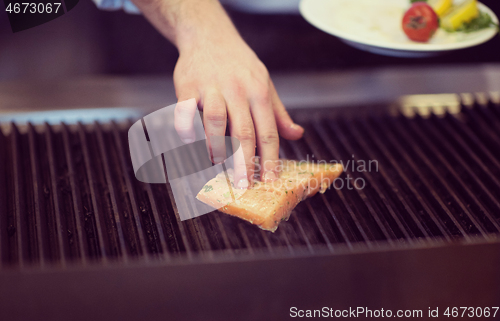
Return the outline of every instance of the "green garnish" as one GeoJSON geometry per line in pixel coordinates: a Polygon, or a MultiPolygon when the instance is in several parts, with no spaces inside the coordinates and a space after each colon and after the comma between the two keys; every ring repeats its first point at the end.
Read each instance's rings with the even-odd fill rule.
{"type": "Polygon", "coordinates": [[[212,185],[206,185],[203,187],[204,191],[204,192],[208,192],[213,190],[213,189],[212,185]]]}
{"type": "Polygon", "coordinates": [[[226,198],[229,198],[230,196],[230,192],[229,191],[225,193],[222,195],[226,198]]]}
{"type": "MultiPolygon", "coordinates": [[[[498,30],[498,24],[495,24],[489,14],[481,11],[477,17],[468,22],[463,23],[456,31],[461,32],[468,33],[472,32],[491,27],[496,27],[498,30]]],[[[449,32],[451,31],[446,30],[449,32]]]]}

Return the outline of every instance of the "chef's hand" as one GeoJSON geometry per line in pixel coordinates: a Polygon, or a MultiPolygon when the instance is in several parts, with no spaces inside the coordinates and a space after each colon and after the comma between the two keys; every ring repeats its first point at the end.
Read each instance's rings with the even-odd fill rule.
{"type": "MultiPolygon", "coordinates": [[[[276,179],[279,153],[279,134],[285,138],[294,140],[301,138],[304,129],[292,121],[279,98],[266,68],[240,36],[218,1],[208,0],[185,0],[181,1],[165,0],[135,0],[136,4],[156,27],[161,32],[176,45],[179,51],[179,58],[174,71],[174,81],[178,102],[194,98],[203,112],[205,130],[215,162],[219,161],[217,155],[225,155],[225,145],[219,140],[210,141],[211,136],[225,136],[226,126],[228,122],[231,135],[239,140],[245,159],[235,158],[235,173],[234,180],[240,188],[248,187],[253,178],[255,149],[257,146],[260,157],[261,169],[261,178],[267,182],[276,179]]],[[[175,112],[175,126],[180,137],[186,142],[194,141],[193,119],[195,112],[192,108],[179,105],[175,112]]]]}

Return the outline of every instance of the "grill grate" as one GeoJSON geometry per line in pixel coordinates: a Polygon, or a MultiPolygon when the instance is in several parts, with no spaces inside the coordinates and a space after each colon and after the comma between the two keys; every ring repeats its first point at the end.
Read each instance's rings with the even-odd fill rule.
{"type": "Polygon", "coordinates": [[[15,267],[119,262],[128,262],[135,259],[172,261],[201,255],[213,260],[219,254],[233,259],[241,254],[293,254],[304,251],[312,253],[326,250],[333,253],[341,247],[350,250],[360,246],[370,249],[385,244],[391,247],[416,245],[422,242],[453,241],[470,242],[477,239],[497,242],[500,232],[500,104],[482,100],[478,103],[463,104],[459,113],[417,113],[412,117],[391,113],[387,107],[303,110],[294,111],[292,116],[307,129],[305,137],[297,142],[281,141],[281,157],[350,161],[341,177],[344,182],[365,181],[364,189],[350,188],[332,189],[298,205],[288,222],[283,222],[274,234],[263,231],[241,220],[216,212],[183,222],[178,221],[167,184],[141,184],[134,177],[128,150],[127,131],[131,123],[121,123],[27,126],[11,125],[0,137],[0,268],[15,267]],[[362,171],[358,166],[364,160],[366,170],[371,161],[378,170],[362,171]]]}

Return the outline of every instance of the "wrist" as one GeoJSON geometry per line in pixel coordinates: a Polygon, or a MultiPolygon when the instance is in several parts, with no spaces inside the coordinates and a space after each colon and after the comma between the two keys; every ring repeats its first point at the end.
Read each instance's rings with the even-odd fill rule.
{"type": "MultiPolygon", "coordinates": [[[[175,38],[173,41],[180,53],[187,52],[209,45],[220,45],[224,43],[241,41],[239,34],[228,16],[218,1],[206,1],[201,5],[193,9],[192,13],[186,12],[178,17],[175,23],[174,30],[175,38]]],[[[185,10],[190,10],[187,4],[185,10]]]]}

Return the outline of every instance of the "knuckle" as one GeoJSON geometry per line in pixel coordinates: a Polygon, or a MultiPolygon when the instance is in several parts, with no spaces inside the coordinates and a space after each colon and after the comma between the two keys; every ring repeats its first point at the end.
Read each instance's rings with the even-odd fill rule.
{"type": "Polygon", "coordinates": [[[222,126],[225,124],[226,120],[226,114],[225,110],[215,110],[211,111],[207,111],[205,116],[206,120],[207,121],[214,125],[218,125],[222,126]]]}
{"type": "Polygon", "coordinates": [[[252,128],[248,126],[242,126],[235,135],[236,138],[242,143],[251,143],[255,145],[255,136],[253,128],[252,128]]]}
{"type": "Polygon", "coordinates": [[[259,136],[259,140],[262,145],[274,145],[279,143],[279,137],[277,133],[278,132],[269,132],[271,133],[266,133],[262,135],[259,136]]]}
{"type": "Polygon", "coordinates": [[[245,95],[245,87],[243,83],[243,82],[238,79],[232,79],[230,87],[231,91],[235,97],[244,97],[245,95]]]}
{"type": "Polygon", "coordinates": [[[254,165],[250,163],[246,163],[245,166],[247,172],[252,172],[254,169],[254,165]]]}
{"type": "Polygon", "coordinates": [[[256,69],[257,73],[262,77],[268,79],[266,78],[270,78],[269,75],[269,73],[264,63],[260,61],[259,62],[256,69]]]}
{"type": "Polygon", "coordinates": [[[256,97],[259,103],[268,107],[271,105],[271,95],[268,87],[260,86],[259,87],[256,91],[256,97]]]}
{"type": "Polygon", "coordinates": [[[175,123],[174,126],[176,131],[180,133],[185,133],[190,131],[190,127],[189,124],[175,123]]]}
{"type": "Polygon", "coordinates": [[[195,111],[197,106],[188,102],[179,100],[179,101],[176,105],[174,110],[174,114],[179,117],[185,117],[193,115],[195,111]]]}

